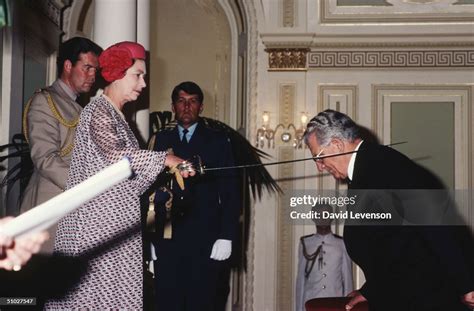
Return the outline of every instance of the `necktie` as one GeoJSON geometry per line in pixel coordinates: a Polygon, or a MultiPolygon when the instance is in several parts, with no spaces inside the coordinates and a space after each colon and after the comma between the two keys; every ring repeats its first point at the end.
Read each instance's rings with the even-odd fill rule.
{"type": "Polygon", "coordinates": [[[187,129],[183,129],[183,133],[182,142],[183,144],[187,144],[188,142],[186,135],[188,132],[188,130],[187,129]]]}

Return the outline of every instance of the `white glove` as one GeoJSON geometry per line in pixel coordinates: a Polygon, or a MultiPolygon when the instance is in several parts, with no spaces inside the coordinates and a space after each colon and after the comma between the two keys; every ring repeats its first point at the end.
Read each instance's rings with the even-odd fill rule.
{"type": "Polygon", "coordinates": [[[232,250],[232,240],[218,239],[214,243],[210,257],[212,259],[220,261],[228,259],[230,257],[232,250]]]}

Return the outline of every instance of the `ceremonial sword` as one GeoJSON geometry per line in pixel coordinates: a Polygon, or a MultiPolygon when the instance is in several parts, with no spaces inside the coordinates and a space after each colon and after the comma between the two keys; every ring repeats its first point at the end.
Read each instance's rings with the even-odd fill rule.
{"type": "MultiPolygon", "coordinates": [[[[324,155],[321,155],[305,158],[289,160],[272,162],[264,163],[259,163],[240,165],[233,166],[215,167],[209,167],[209,168],[202,164],[201,158],[197,155],[193,157],[194,161],[187,160],[177,166],[178,170],[185,170],[189,171],[194,170],[201,174],[205,174],[205,172],[212,171],[222,170],[237,169],[258,167],[292,163],[310,160],[318,161],[327,158],[345,155],[355,153],[360,150],[351,151],[340,153],[336,153],[324,155]]],[[[407,143],[406,141],[402,141],[385,145],[384,146],[390,147],[396,145],[407,143]]]]}

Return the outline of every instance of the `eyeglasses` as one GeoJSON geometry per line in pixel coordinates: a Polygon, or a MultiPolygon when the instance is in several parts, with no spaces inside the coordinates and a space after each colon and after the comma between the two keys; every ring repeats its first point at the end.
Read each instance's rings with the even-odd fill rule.
{"type": "Polygon", "coordinates": [[[188,99],[181,97],[175,102],[175,104],[180,105],[187,105],[185,104],[192,105],[199,105],[200,103],[199,99],[196,97],[188,98],[188,99]]]}
{"type": "Polygon", "coordinates": [[[315,156],[313,158],[316,163],[321,163],[323,159],[322,159],[318,157],[324,156],[323,155],[324,148],[322,148],[319,153],[315,156]]]}

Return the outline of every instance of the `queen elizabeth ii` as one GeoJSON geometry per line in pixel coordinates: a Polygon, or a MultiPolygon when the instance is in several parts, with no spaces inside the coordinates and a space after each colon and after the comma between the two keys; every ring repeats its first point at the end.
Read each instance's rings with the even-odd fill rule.
{"type": "MultiPolygon", "coordinates": [[[[47,302],[46,309],[92,309],[96,310],[115,309],[128,309],[139,310],[143,309],[142,279],[142,249],[141,222],[139,197],[155,180],[157,176],[166,166],[173,167],[183,160],[168,153],[142,150],[124,117],[122,110],[125,104],[136,100],[146,85],[144,78],[146,71],[145,61],[146,55],[142,45],[132,42],[120,42],[106,49],[98,58],[102,76],[108,83],[102,94],[90,102],[82,112],[77,130],[67,187],[73,187],[113,163],[124,157],[129,157],[134,174],[133,178],[123,182],[84,205],[80,209],[66,217],[59,223],[54,250],[58,254],[83,258],[87,263],[87,271],[63,297],[56,298],[47,302]]],[[[188,177],[188,172],[182,172],[183,177],[188,177]]]]}

